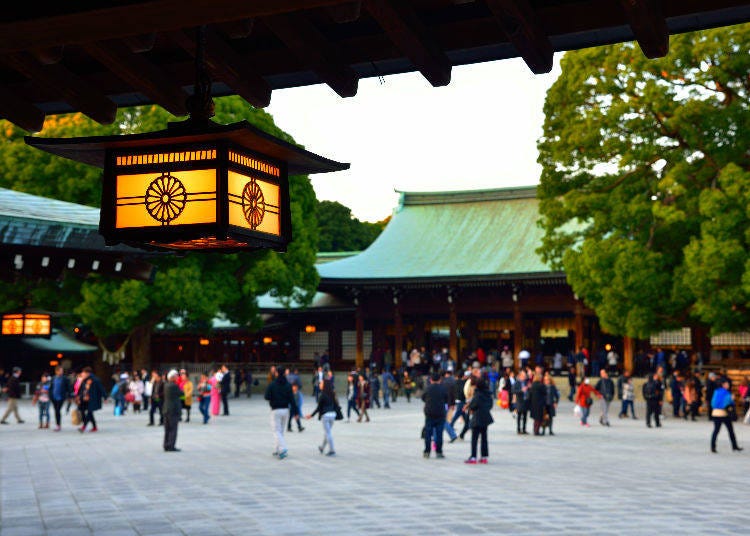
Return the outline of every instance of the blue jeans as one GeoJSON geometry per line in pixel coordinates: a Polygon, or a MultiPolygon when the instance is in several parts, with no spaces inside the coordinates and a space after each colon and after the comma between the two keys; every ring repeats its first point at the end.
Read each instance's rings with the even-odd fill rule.
{"type": "Polygon", "coordinates": [[[44,402],[41,401],[37,402],[39,411],[39,421],[40,425],[44,424],[45,418],[48,426],[50,419],[49,410],[49,406],[50,402],[48,401],[44,402]]]}
{"type": "Polygon", "coordinates": [[[436,446],[436,450],[438,453],[442,453],[443,438],[443,429],[446,422],[445,418],[433,419],[425,418],[425,432],[424,436],[425,442],[425,448],[424,452],[429,453],[431,448],[431,442],[434,438],[436,446]]]}
{"type": "Polygon", "coordinates": [[[581,419],[581,423],[583,424],[587,424],[587,420],[590,412],[590,407],[582,406],[581,407],[582,415],[581,419]]]}
{"type": "Polygon", "coordinates": [[[361,415],[360,414],[360,413],[356,406],[356,400],[354,399],[350,399],[352,400],[347,399],[347,420],[351,419],[350,418],[351,412],[353,409],[357,416],[361,415]]]}
{"type": "Polygon", "coordinates": [[[335,421],[336,414],[334,410],[334,412],[326,412],[321,418],[324,430],[324,438],[321,453],[325,448],[327,444],[329,448],[329,452],[335,452],[334,443],[331,429],[335,421]]]}
{"type": "Polygon", "coordinates": [[[389,387],[385,386],[384,388],[383,386],[383,399],[385,409],[390,407],[389,403],[390,391],[389,387]]]}
{"type": "Polygon", "coordinates": [[[451,440],[456,439],[457,435],[452,425],[446,420],[444,427],[445,430],[448,434],[451,440]]]}
{"type": "Polygon", "coordinates": [[[203,417],[204,424],[209,421],[209,415],[210,397],[202,397],[199,402],[199,410],[203,417]]]}
{"type": "Polygon", "coordinates": [[[627,416],[627,413],[628,407],[630,408],[632,417],[635,418],[634,408],[634,404],[633,400],[623,400],[622,403],[621,411],[621,415],[625,417],[627,416]]]}

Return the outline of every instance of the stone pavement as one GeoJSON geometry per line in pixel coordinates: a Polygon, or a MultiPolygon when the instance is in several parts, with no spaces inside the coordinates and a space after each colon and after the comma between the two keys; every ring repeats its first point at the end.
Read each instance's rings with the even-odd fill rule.
{"type": "MultiPolygon", "coordinates": [[[[555,422],[556,437],[517,436],[510,414],[494,409],[496,423],[490,427],[490,465],[467,466],[463,462],[469,451],[469,441],[445,444],[446,460],[422,459],[420,436],[422,403],[399,400],[391,410],[371,410],[371,423],[337,422],[333,429],[338,457],[323,457],[316,450],[323,434],[318,420],[306,421],[306,432],[287,434],[290,456],[283,461],[273,457],[268,408],[259,395],[251,399],[231,400],[231,415],[204,426],[198,421],[180,425],[177,454],[161,451],[162,429],[146,426],[146,415],[112,416],[111,404],[98,413],[100,432],[81,435],[67,421],[61,433],[36,429],[36,412],[27,400],[21,405],[26,424],[0,427],[0,536],[43,535],[129,535],[318,534],[419,535],[488,533],[493,534],[728,534],[746,530],[747,473],[750,451],[732,453],[725,430],[719,438],[719,454],[709,453],[710,424],[705,418],[696,423],[667,419],[662,429],[646,429],[643,420],[613,420],[611,429],[594,423],[590,429],[580,428],[566,399],[555,422]]],[[[750,448],[750,428],[737,424],[739,443],[750,448]]],[[[311,411],[310,396],[304,410],[311,411]]]]}

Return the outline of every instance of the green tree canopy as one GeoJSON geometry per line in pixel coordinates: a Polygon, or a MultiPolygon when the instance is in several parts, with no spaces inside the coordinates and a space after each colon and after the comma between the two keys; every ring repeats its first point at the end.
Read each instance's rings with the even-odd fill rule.
{"type": "Polygon", "coordinates": [[[338,202],[332,201],[320,201],[317,205],[317,216],[319,224],[319,231],[318,250],[326,252],[359,251],[366,249],[378,236],[382,231],[390,218],[377,222],[361,221],[353,216],[351,209],[338,202]]]}
{"type": "Polygon", "coordinates": [[[648,61],[632,42],[567,53],[562,60],[562,74],[546,95],[544,132],[538,143],[543,170],[539,189],[541,220],[546,235],[538,253],[552,265],[565,270],[573,290],[595,310],[604,328],[612,333],[644,338],[656,331],[693,322],[705,323],[717,331],[747,328],[750,281],[745,190],[750,162],[750,78],[750,24],[673,36],[668,57],[648,61]]]}
{"type": "MultiPolygon", "coordinates": [[[[257,319],[256,296],[269,291],[283,298],[310,301],[317,287],[318,275],[314,267],[317,240],[316,197],[307,176],[291,176],[290,183],[293,241],[284,255],[269,251],[227,254],[209,254],[191,253],[184,257],[166,256],[151,260],[158,267],[154,283],[103,277],[94,274],[83,281],[65,277],[68,310],[73,310],[101,337],[130,334],[137,329],[149,328],[167,317],[182,319],[184,325],[209,325],[209,321],[221,312],[237,322],[246,323],[257,319]]],[[[28,147],[23,142],[24,132],[3,121],[4,135],[0,141],[0,185],[6,187],[31,193],[95,206],[99,206],[101,191],[101,170],[50,155],[28,147]]],[[[151,131],[166,128],[167,122],[175,119],[159,107],[151,106],[120,110],[113,125],[101,126],[79,114],[48,118],[41,136],[82,136],[151,131]]],[[[265,131],[291,142],[292,138],[274,125],[272,117],[264,111],[253,108],[236,96],[216,100],[216,121],[222,124],[246,120],[265,131]]],[[[5,302],[17,302],[20,297],[30,295],[24,288],[37,285],[37,281],[5,291],[5,302]]],[[[38,291],[33,304],[44,307],[54,306],[55,292],[38,291]]],[[[61,282],[45,282],[44,288],[62,289],[61,282]]]]}

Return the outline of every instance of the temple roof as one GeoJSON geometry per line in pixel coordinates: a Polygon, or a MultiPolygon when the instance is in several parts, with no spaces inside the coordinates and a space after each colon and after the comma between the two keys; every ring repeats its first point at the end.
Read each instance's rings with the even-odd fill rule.
{"type": "Polygon", "coordinates": [[[392,219],[380,236],[364,251],[354,256],[318,265],[322,288],[350,284],[369,284],[407,282],[436,282],[496,280],[520,280],[556,278],[564,277],[562,273],[552,271],[535,252],[542,242],[543,230],[536,225],[539,218],[539,203],[536,197],[536,186],[486,190],[439,192],[401,192],[399,207],[395,211],[392,219]]]}

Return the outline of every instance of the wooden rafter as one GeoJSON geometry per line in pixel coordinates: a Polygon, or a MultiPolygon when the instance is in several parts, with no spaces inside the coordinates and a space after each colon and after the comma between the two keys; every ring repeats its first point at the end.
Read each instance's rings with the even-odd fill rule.
{"type": "Polygon", "coordinates": [[[98,9],[88,9],[62,15],[7,22],[0,25],[0,52],[6,52],[54,46],[64,44],[76,44],[120,38],[146,33],[172,31],[202,25],[271,15],[338,4],[345,0],[256,0],[248,1],[226,0],[153,0],[132,5],[113,5],[98,9]]]}
{"type": "Polygon", "coordinates": [[[533,73],[540,74],[549,72],[552,68],[553,56],[553,48],[548,37],[539,24],[538,19],[527,0],[485,0],[499,25],[533,73]]]}
{"type": "Polygon", "coordinates": [[[297,58],[313,71],[341,97],[351,97],[357,93],[358,83],[358,77],[352,68],[346,63],[337,47],[327,41],[324,35],[319,31],[302,15],[290,15],[266,17],[262,20],[269,28],[292,52],[297,58]]]}
{"type": "Polygon", "coordinates": [[[401,0],[364,0],[367,11],[379,24],[387,34],[391,40],[406,56],[430,83],[434,86],[443,86],[449,84],[451,77],[451,64],[447,56],[429,32],[411,7],[401,0]]]}
{"type": "MultiPolygon", "coordinates": [[[[271,89],[269,85],[257,72],[247,60],[242,57],[213,29],[206,28],[206,40],[205,61],[210,70],[243,98],[254,106],[262,108],[269,105],[271,97],[271,89]]],[[[184,32],[174,32],[169,35],[179,46],[192,55],[196,54],[196,46],[194,40],[184,32]]]]}
{"type": "Polygon", "coordinates": [[[64,46],[56,46],[42,49],[36,49],[31,51],[32,55],[41,63],[45,65],[59,63],[62,59],[64,55],[64,46]]]}
{"type": "Polygon", "coordinates": [[[163,107],[172,114],[179,116],[187,114],[186,104],[187,94],[166,75],[164,71],[152,63],[142,55],[132,53],[125,44],[115,41],[89,43],[83,46],[85,51],[135,90],[142,93],[163,107]]]}
{"type": "Polygon", "coordinates": [[[46,87],[49,92],[70,105],[101,124],[108,124],[115,120],[116,112],[116,105],[103,94],[59,63],[43,65],[34,57],[30,54],[22,52],[8,55],[2,58],[3,63],[27,77],[46,87]]]}
{"type": "Polygon", "coordinates": [[[362,0],[355,0],[343,4],[331,6],[327,8],[329,15],[333,21],[340,24],[353,22],[359,19],[361,12],[362,0]]]}
{"type": "Polygon", "coordinates": [[[0,116],[30,132],[36,132],[41,131],[44,123],[45,114],[32,104],[16,95],[3,86],[0,86],[0,116]]]}
{"type": "Polygon", "coordinates": [[[143,53],[152,50],[156,41],[156,32],[136,35],[123,38],[124,41],[133,53],[143,53]]]}
{"type": "Polygon", "coordinates": [[[665,56],[669,49],[669,31],[664,17],[661,11],[661,0],[620,0],[625,12],[634,35],[644,55],[649,58],[657,58],[665,56]]]}

